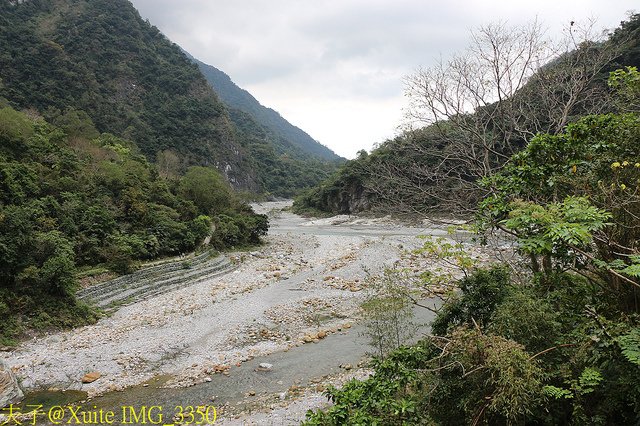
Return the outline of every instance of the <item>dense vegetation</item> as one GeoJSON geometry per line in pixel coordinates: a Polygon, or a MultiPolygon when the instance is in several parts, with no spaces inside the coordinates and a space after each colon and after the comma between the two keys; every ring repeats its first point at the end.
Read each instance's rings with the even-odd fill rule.
{"type": "Polygon", "coordinates": [[[235,188],[252,192],[288,196],[316,184],[336,168],[339,157],[287,122],[274,111],[264,108],[247,93],[229,83],[246,98],[254,101],[251,107],[229,105],[240,110],[229,112],[196,66],[180,48],[165,38],[158,29],[143,20],[128,1],[48,0],[31,0],[27,2],[0,1],[0,93],[17,110],[33,108],[52,123],[69,108],[85,112],[93,121],[98,132],[107,132],[134,142],[150,162],[168,156],[175,157],[171,171],[181,174],[191,165],[215,166],[235,188]]]}
{"type": "Polygon", "coordinates": [[[18,3],[1,0],[0,6],[0,77],[3,83],[0,93],[17,109],[34,108],[50,119],[70,107],[86,112],[94,122],[99,132],[108,132],[135,142],[146,157],[153,160],[158,152],[170,149],[177,153],[187,165],[215,165],[238,187],[256,190],[251,171],[246,162],[246,154],[234,136],[225,109],[196,67],[184,55],[179,48],[164,37],[158,30],[142,19],[127,0],[104,1],[68,0],[62,1],[36,0],[18,3]]]}
{"type": "Polygon", "coordinates": [[[640,15],[633,15],[606,38],[598,41],[568,39],[569,44],[576,47],[542,66],[529,57],[508,58],[500,56],[501,52],[521,51],[524,45],[532,50],[545,48],[545,42],[525,44],[539,35],[535,29],[511,30],[501,27],[489,27],[475,39],[480,42],[463,55],[454,57],[449,66],[424,71],[408,78],[407,96],[419,107],[409,107],[409,118],[421,117],[415,129],[406,131],[345,165],[331,177],[297,199],[295,207],[299,212],[314,210],[329,213],[347,213],[365,210],[423,215],[437,213],[472,214],[477,204],[489,191],[478,182],[501,168],[512,155],[522,149],[537,132],[556,134],[563,132],[567,123],[583,115],[615,111],[606,82],[609,72],[620,67],[640,65],[640,15]],[[519,69],[501,69],[502,80],[491,74],[473,73],[474,69],[491,68],[491,60],[498,64],[528,62],[519,69]],[[531,73],[528,79],[514,90],[510,75],[531,73]],[[460,104],[477,106],[473,112],[454,109],[460,104]],[[474,62],[467,58],[475,55],[482,56],[474,62]],[[430,92],[424,92],[424,86],[437,88],[430,92]],[[498,53],[491,51],[492,45],[499,46],[498,53]],[[513,96],[504,97],[507,90],[512,90],[513,96]],[[486,87],[475,87],[484,80],[486,87]]]}
{"type": "Polygon", "coordinates": [[[307,414],[308,425],[511,424],[558,424],[631,425],[640,422],[640,302],[640,72],[631,67],[611,73],[609,80],[616,112],[585,116],[568,125],[563,133],[537,135],[498,172],[481,181],[488,194],[479,204],[476,223],[484,237],[496,232],[511,234],[521,257],[519,264],[497,264],[490,268],[471,271],[458,284],[459,290],[448,299],[432,325],[432,334],[415,346],[401,348],[386,358],[375,361],[375,375],[364,381],[350,381],[342,390],[330,389],[327,393],[336,405],[324,411],[307,414]]]}
{"type": "Polygon", "coordinates": [[[96,268],[122,273],[130,271],[136,262],[194,251],[215,226],[211,244],[220,249],[257,243],[267,229],[267,220],[239,202],[226,181],[215,169],[195,166],[188,168],[184,176],[161,177],[157,168],[148,162],[133,143],[108,133],[99,134],[87,114],[69,108],[55,118],[57,126],[46,122],[32,110],[28,114],[16,111],[1,99],[0,116],[0,314],[0,344],[8,344],[27,327],[69,326],[94,319],[95,313],[74,300],[78,272],[96,268]]]}

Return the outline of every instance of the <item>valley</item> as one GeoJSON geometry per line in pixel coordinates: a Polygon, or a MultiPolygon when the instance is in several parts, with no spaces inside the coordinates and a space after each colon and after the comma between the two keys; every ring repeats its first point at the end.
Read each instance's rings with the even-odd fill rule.
{"type": "MultiPolygon", "coordinates": [[[[356,367],[369,348],[359,325],[359,304],[363,298],[368,277],[381,274],[385,268],[401,264],[418,271],[429,266],[409,252],[422,244],[417,235],[447,235],[442,227],[407,226],[387,218],[379,219],[348,217],[308,220],[281,209],[291,203],[273,202],[254,205],[255,211],[269,214],[271,226],[266,245],[250,252],[236,252],[227,256],[237,266],[226,274],[184,282],[180,288],[122,307],[96,324],[26,342],[8,354],[8,359],[26,392],[38,389],[77,390],[86,392],[89,398],[106,395],[89,403],[98,405],[157,404],[159,397],[167,406],[178,403],[194,405],[210,403],[214,395],[216,405],[230,403],[268,409],[275,402],[308,407],[327,402],[318,390],[324,382],[367,373],[356,367]],[[94,371],[100,373],[99,379],[87,384],[82,383],[83,375],[94,371]],[[253,371],[262,362],[273,364],[273,370],[266,373],[253,371]],[[289,390],[288,398],[274,399],[289,390]]],[[[430,311],[418,309],[419,318],[423,324],[433,317],[430,311]]],[[[229,413],[242,412],[228,407],[229,413]]],[[[303,417],[306,408],[296,413],[303,417]]]]}

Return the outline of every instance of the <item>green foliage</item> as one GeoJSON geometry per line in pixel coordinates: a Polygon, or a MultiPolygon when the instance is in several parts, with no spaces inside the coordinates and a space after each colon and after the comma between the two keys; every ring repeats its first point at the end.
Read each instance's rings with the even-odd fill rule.
{"type": "Polygon", "coordinates": [[[0,146],[3,150],[10,149],[19,150],[26,139],[30,137],[34,131],[34,124],[25,115],[20,113],[9,107],[0,108],[0,146]]]}
{"type": "Polygon", "coordinates": [[[443,307],[432,324],[432,331],[438,335],[445,335],[449,329],[474,322],[479,325],[484,325],[488,324],[497,307],[509,295],[512,290],[508,271],[502,267],[496,267],[486,270],[479,270],[470,276],[459,281],[460,294],[443,307]]]}
{"type": "Polygon", "coordinates": [[[630,362],[640,367],[640,328],[634,328],[630,333],[620,336],[617,341],[622,351],[623,356],[630,362]]]}
{"type": "Polygon", "coordinates": [[[618,104],[619,109],[623,111],[631,111],[640,112],[640,74],[637,68],[629,66],[624,69],[619,69],[611,72],[608,82],[610,87],[617,92],[618,104]]]}
{"type": "Polygon", "coordinates": [[[421,393],[424,389],[421,383],[420,376],[416,370],[424,366],[435,354],[432,347],[424,343],[408,348],[401,348],[394,352],[386,359],[376,365],[376,375],[364,381],[353,380],[344,385],[342,389],[329,388],[326,394],[334,404],[325,411],[308,412],[305,424],[311,426],[367,425],[397,425],[430,424],[428,417],[422,415],[421,393]]]}
{"type": "Polygon", "coordinates": [[[317,211],[326,213],[345,214],[350,214],[362,209],[363,206],[358,206],[354,204],[365,196],[364,182],[368,173],[368,165],[366,152],[361,151],[360,156],[355,160],[348,161],[336,172],[320,185],[303,193],[294,200],[293,211],[300,214],[311,213],[317,211]]]}
{"type": "Polygon", "coordinates": [[[245,159],[247,153],[235,136],[226,110],[196,66],[192,64],[179,48],[141,17],[131,4],[126,0],[34,1],[14,3],[2,0],[0,6],[2,21],[0,28],[0,97],[6,97],[15,109],[34,108],[71,137],[95,138],[96,133],[109,133],[134,142],[148,159],[155,158],[156,153],[170,149],[191,165],[217,164],[221,170],[230,164],[229,178],[234,178],[238,186],[256,190],[252,169],[245,159]]]}
{"type": "MultiPolygon", "coordinates": [[[[554,257],[556,268],[562,268],[567,264],[573,262],[574,256],[572,250],[590,250],[594,232],[603,230],[612,216],[609,212],[593,207],[585,197],[568,197],[561,203],[554,203],[544,206],[532,202],[516,201],[510,203],[507,207],[509,211],[508,218],[500,222],[500,226],[516,235],[519,249],[525,254],[530,255],[536,271],[538,267],[536,261],[537,256],[554,257]]],[[[547,273],[552,266],[547,263],[545,267],[547,273]]]]}
{"type": "MultiPolygon", "coordinates": [[[[485,182],[493,194],[481,203],[479,219],[487,227],[500,226],[515,234],[522,251],[529,254],[533,271],[548,273],[552,270],[578,269],[586,266],[606,279],[612,287],[618,287],[621,276],[635,277],[637,269],[635,242],[640,240],[640,228],[636,219],[640,213],[640,153],[637,142],[640,135],[640,118],[637,114],[605,115],[585,117],[568,126],[566,133],[554,136],[540,134],[521,152],[512,157],[502,171],[485,182]]],[[[634,296],[624,291],[621,297],[630,299],[634,296]]]]}
{"type": "Polygon", "coordinates": [[[228,248],[237,248],[256,245],[261,242],[261,237],[267,234],[268,228],[268,219],[266,215],[249,214],[246,212],[241,212],[233,215],[227,214],[222,214],[213,218],[215,229],[212,236],[211,245],[219,249],[228,248]]]}
{"type": "Polygon", "coordinates": [[[408,294],[408,287],[406,277],[399,271],[387,269],[381,277],[370,277],[367,281],[367,296],[360,306],[362,310],[365,323],[365,334],[369,339],[369,344],[374,350],[375,356],[383,359],[392,351],[407,343],[416,334],[417,326],[412,320],[414,316],[412,301],[408,294]]]}
{"type": "Polygon", "coordinates": [[[6,143],[0,157],[0,309],[8,312],[8,319],[0,329],[1,338],[9,343],[26,327],[68,326],[96,319],[92,311],[78,304],[73,297],[77,284],[76,267],[106,267],[118,273],[130,273],[140,261],[194,251],[211,232],[214,219],[204,213],[223,214],[234,224],[214,244],[220,249],[246,244],[257,244],[268,229],[266,217],[253,214],[252,210],[238,202],[218,172],[210,168],[194,167],[182,178],[177,177],[167,181],[139,154],[136,146],[129,141],[106,133],[88,141],[90,127],[79,126],[77,120],[87,116],[80,111],[66,111],[64,123],[75,126],[76,134],[70,136],[39,118],[33,118],[6,107],[0,114],[0,128],[13,130],[3,133],[6,143]]]}
{"type": "Polygon", "coordinates": [[[584,313],[596,299],[606,309],[610,300],[598,295],[602,288],[570,274],[555,275],[544,283],[536,282],[524,287],[508,281],[508,276],[496,268],[473,274],[458,299],[445,306],[434,323],[434,335],[409,348],[401,348],[375,364],[375,374],[363,382],[350,382],[341,389],[330,389],[328,395],[335,404],[325,411],[307,414],[308,424],[438,424],[451,425],[479,423],[487,424],[633,424],[640,416],[640,386],[637,381],[637,366],[626,357],[624,349],[635,355],[638,348],[637,328],[631,330],[616,312],[603,310],[596,321],[584,313]],[[397,407],[410,407],[412,413],[403,417],[397,407]],[[453,317],[452,311],[462,314],[453,317]]]}
{"type": "Polygon", "coordinates": [[[231,189],[220,174],[211,168],[203,167],[192,167],[187,170],[185,175],[180,182],[180,193],[182,197],[193,202],[200,212],[207,215],[219,213],[228,209],[231,207],[232,193],[231,189]]]}
{"type": "Polygon", "coordinates": [[[526,350],[531,353],[536,353],[553,346],[559,340],[562,327],[562,321],[557,310],[545,294],[539,294],[535,289],[528,287],[511,287],[509,293],[497,305],[491,316],[487,329],[491,333],[496,334],[523,344],[526,350]]]}
{"type": "Polygon", "coordinates": [[[540,404],[543,371],[517,343],[498,336],[484,334],[474,329],[459,328],[452,331],[446,340],[428,339],[411,348],[401,348],[384,361],[377,364],[375,374],[364,382],[351,381],[340,390],[330,389],[328,394],[334,405],[325,411],[307,414],[307,425],[373,424],[386,425],[454,424],[468,424],[480,419],[491,424],[520,421],[530,413],[532,407],[540,404]]]}
{"type": "Polygon", "coordinates": [[[548,385],[543,387],[543,392],[547,395],[553,398],[558,399],[569,398],[573,398],[573,393],[569,390],[550,385],[548,385]]]}
{"type": "Polygon", "coordinates": [[[229,112],[200,71],[179,48],[141,17],[130,3],[124,0],[67,0],[54,2],[34,1],[15,4],[1,0],[0,15],[3,19],[0,29],[0,99],[6,98],[15,109],[36,108],[50,122],[60,128],[71,138],[82,137],[90,140],[106,132],[134,142],[148,159],[155,159],[158,153],[169,152],[176,156],[180,171],[186,166],[215,164],[237,188],[289,197],[301,189],[315,185],[337,167],[340,158],[301,130],[287,123],[278,113],[262,106],[249,94],[236,87],[223,73],[202,64],[202,70],[230,108],[229,112]],[[229,81],[221,86],[211,79],[211,70],[222,75],[229,81]],[[226,96],[230,89],[236,96],[226,96]],[[233,102],[239,95],[241,102],[233,102]]]}

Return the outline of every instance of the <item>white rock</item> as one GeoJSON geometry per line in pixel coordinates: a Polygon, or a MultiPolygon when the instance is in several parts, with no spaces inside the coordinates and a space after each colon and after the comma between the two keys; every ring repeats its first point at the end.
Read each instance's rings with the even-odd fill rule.
{"type": "Polygon", "coordinates": [[[24,398],[24,394],[20,388],[13,372],[10,367],[5,364],[1,359],[0,362],[0,407],[4,407],[10,404],[16,403],[20,401],[24,398]]]}

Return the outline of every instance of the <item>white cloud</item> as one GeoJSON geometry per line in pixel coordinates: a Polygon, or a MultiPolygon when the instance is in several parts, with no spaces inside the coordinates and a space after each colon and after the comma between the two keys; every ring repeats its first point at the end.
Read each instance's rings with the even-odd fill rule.
{"type": "Polygon", "coordinates": [[[262,103],[279,111],[285,118],[340,154],[352,158],[359,149],[370,149],[374,144],[394,135],[401,121],[402,95],[402,77],[411,73],[420,66],[425,66],[464,48],[469,38],[469,29],[499,20],[515,24],[529,22],[537,16],[556,35],[568,22],[596,17],[601,26],[615,28],[635,6],[635,1],[604,2],[596,0],[571,1],[539,0],[535,2],[450,0],[446,2],[429,2],[417,0],[323,0],[312,1],[292,0],[131,0],[139,11],[170,38],[199,59],[224,71],[239,85],[248,90],[262,103]]]}

